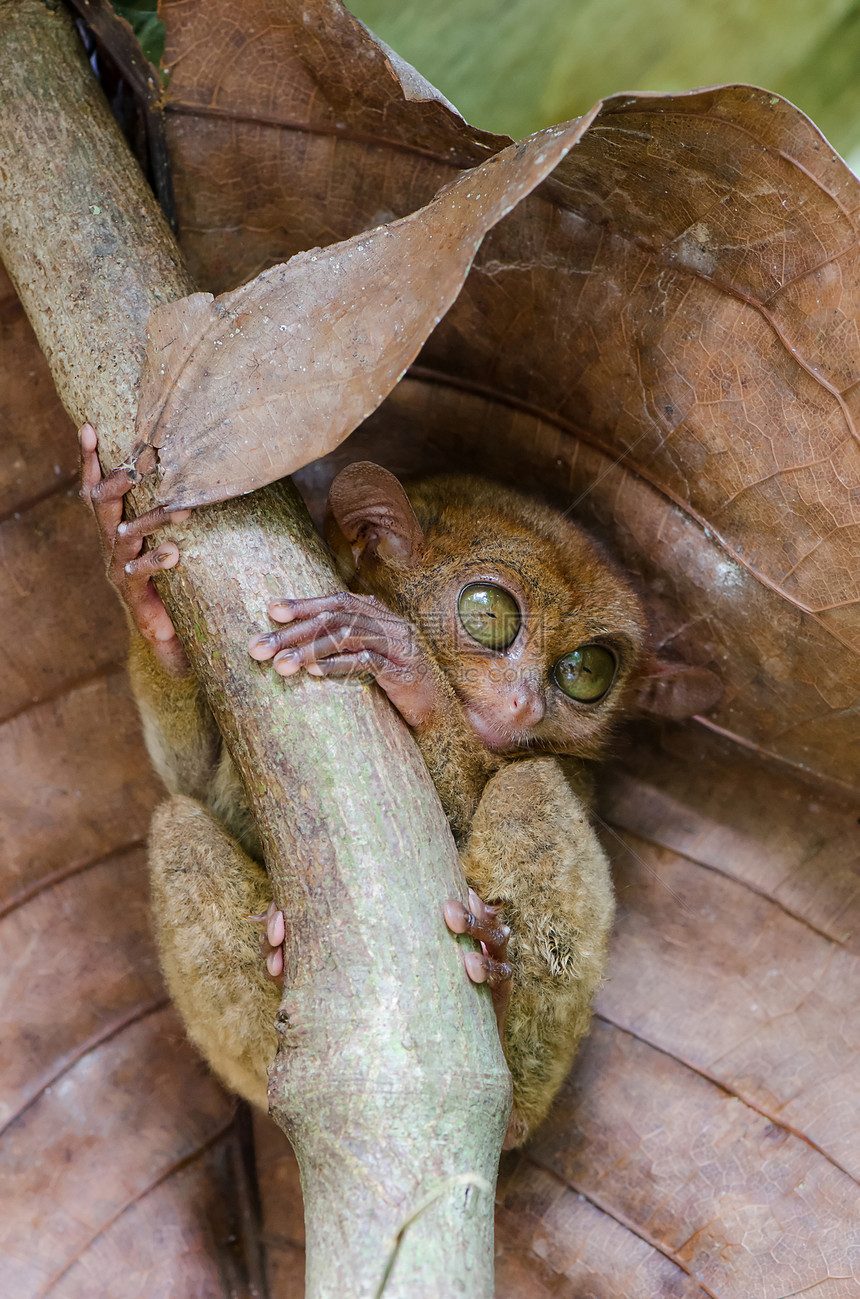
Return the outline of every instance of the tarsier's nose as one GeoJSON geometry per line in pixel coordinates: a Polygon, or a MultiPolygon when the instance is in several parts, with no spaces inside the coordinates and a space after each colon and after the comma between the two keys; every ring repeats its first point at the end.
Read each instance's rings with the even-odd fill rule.
{"type": "Polygon", "coordinates": [[[505,695],[503,706],[507,711],[509,722],[519,728],[526,728],[534,726],[541,721],[545,713],[545,703],[542,693],[532,690],[520,685],[515,687],[505,695]]]}

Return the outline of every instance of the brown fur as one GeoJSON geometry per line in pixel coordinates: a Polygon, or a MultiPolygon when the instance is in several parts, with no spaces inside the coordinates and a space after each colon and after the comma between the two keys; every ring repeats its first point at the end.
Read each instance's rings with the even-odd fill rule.
{"type": "Polygon", "coordinates": [[[280,1001],[280,990],[266,978],[260,951],[259,927],[247,917],[264,913],[272,897],[266,871],[246,855],[236,842],[197,800],[176,795],[156,809],[151,828],[151,894],[162,966],[174,1001],[194,1042],[230,1088],[261,1107],[266,1108],[266,1069],[276,1050],[274,1022],[280,1001]]]}
{"type": "MultiPolygon", "coordinates": [[[[509,926],[513,989],[503,1044],[514,1081],[517,1141],[543,1118],[589,1023],[591,997],[602,975],[613,904],[607,863],[587,819],[588,761],[599,757],[641,654],[644,621],[637,598],[588,536],[558,513],[522,496],[469,477],[420,482],[407,488],[424,540],[407,564],[374,546],[359,547],[353,590],[372,593],[419,629],[446,704],[414,730],[460,845],[467,881],[488,903],[501,903],[509,926]],[[512,655],[494,654],[468,641],[456,619],[457,594],[467,582],[493,580],[514,592],[528,619],[527,634],[512,655]],[[562,697],[549,672],[557,657],[595,639],[611,646],[618,662],[616,681],[606,700],[584,707],[562,697]],[[482,740],[470,722],[470,706],[491,717],[504,688],[499,668],[528,678],[545,698],[546,714],[528,735],[512,734],[493,748],[482,740]]],[[[271,896],[265,874],[251,858],[260,854],[233,768],[215,750],[211,723],[194,684],[162,673],[144,642],[137,642],[132,660],[133,678],[152,758],[173,793],[191,793],[207,804],[175,796],[156,813],[151,835],[152,893],[167,983],[193,1038],[226,1083],[259,1105],[264,1103],[266,1070],[274,1052],[278,992],[265,980],[250,912],[264,912],[271,896]]],[[[342,536],[333,537],[339,555],[349,551],[342,536]]]]}
{"type": "Polygon", "coordinates": [[[513,972],[513,986],[504,1037],[505,1054],[514,1082],[514,1107],[520,1141],[540,1122],[568,1071],[578,1044],[590,1024],[592,997],[602,977],[614,908],[612,888],[606,860],[587,818],[587,807],[574,793],[557,758],[539,757],[507,764],[488,782],[474,818],[462,862],[471,887],[483,897],[503,905],[505,921],[511,928],[508,956],[513,972]]]}

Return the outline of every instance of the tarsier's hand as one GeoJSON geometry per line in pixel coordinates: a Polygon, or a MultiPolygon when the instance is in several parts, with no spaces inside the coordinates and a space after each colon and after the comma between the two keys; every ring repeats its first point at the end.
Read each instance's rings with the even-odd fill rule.
{"type": "Polygon", "coordinates": [[[123,499],[132,485],[125,470],[119,467],[103,478],[97,453],[97,434],[91,425],[85,423],[79,431],[81,459],[82,498],[88,503],[97,522],[108,578],[117,591],[138,631],[150,643],[163,666],[174,675],[188,671],[187,659],[162,601],[151,581],[152,574],[174,567],[180,559],[178,547],[169,540],[142,554],[144,539],[166,523],[183,521],[189,517],[191,510],[170,511],[160,507],[143,514],[128,522],[122,523],[123,499]]]}
{"type": "Polygon", "coordinates": [[[312,676],[372,675],[410,727],[422,727],[447,704],[447,695],[413,626],[372,597],[342,592],[312,599],[274,601],[268,608],[269,616],[276,622],[288,624],[280,630],[256,636],[249,642],[249,654],[258,661],[272,660],[276,672],[287,677],[304,668],[312,676]]]}

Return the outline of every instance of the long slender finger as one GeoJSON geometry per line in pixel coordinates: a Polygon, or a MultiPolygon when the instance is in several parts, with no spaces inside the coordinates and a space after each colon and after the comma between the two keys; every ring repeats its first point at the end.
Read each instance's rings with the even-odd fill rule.
{"type": "Polygon", "coordinates": [[[123,572],[135,583],[139,581],[144,583],[156,573],[174,567],[180,558],[178,547],[173,542],[165,542],[154,550],[148,551],[125,564],[123,572]]]}
{"type": "Polygon", "coordinates": [[[355,595],[349,592],[341,591],[322,596],[297,599],[282,599],[271,602],[268,607],[268,614],[274,621],[284,623],[307,617],[330,610],[349,610],[382,616],[391,613],[373,597],[355,595]]]}
{"type": "Polygon", "coordinates": [[[267,916],[267,926],[266,933],[269,944],[274,948],[280,947],[283,943],[285,939],[285,922],[283,912],[275,908],[271,908],[267,916]]]}
{"type": "Polygon", "coordinates": [[[119,590],[123,590],[128,584],[126,575],[130,572],[128,565],[141,554],[143,543],[141,539],[136,538],[126,539],[117,534],[109,559],[107,572],[109,579],[119,590]]]}
{"type": "Polygon", "coordinates": [[[269,952],[266,958],[266,965],[267,971],[271,979],[277,982],[283,978],[284,962],[282,946],[269,952]]]}
{"type": "Polygon", "coordinates": [[[89,503],[94,512],[101,536],[103,547],[107,556],[111,556],[123,512],[125,495],[132,486],[124,469],[117,469],[96,484],[89,493],[89,503]]]}
{"type": "MultiPolygon", "coordinates": [[[[317,677],[339,677],[370,674],[375,676],[383,672],[388,664],[382,656],[366,650],[352,654],[336,655],[307,665],[307,674],[317,677]]],[[[280,675],[287,676],[293,675],[302,665],[294,660],[275,660],[275,669],[280,675]]]]}
{"type": "Polygon", "coordinates": [[[124,467],[120,466],[113,470],[94,486],[90,494],[91,500],[97,505],[117,501],[126,495],[133,485],[124,467]]]}
{"type": "Polygon", "coordinates": [[[276,670],[281,671],[282,665],[289,668],[288,675],[297,670],[298,666],[309,666],[332,657],[365,652],[374,655],[374,665],[387,657],[388,642],[384,635],[372,637],[366,632],[353,635],[340,633],[320,637],[308,643],[281,651],[275,658],[276,670]]]}
{"type": "Polygon", "coordinates": [[[506,962],[498,962],[481,952],[468,952],[463,960],[471,982],[478,984],[486,982],[492,987],[500,986],[510,980],[512,976],[512,967],[506,962]]]}
{"type": "MultiPolygon", "coordinates": [[[[492,914],[476,915],[476,909],[471,910],[455,899],[450,899],[444,904],[443,913],[447,925],[454,933],[467,934],[484,945],[488,956],[497,961],[504,961],[511,930],[507,925],[500,923],[496,916],[492,914]]],[[[487,913],[492,911],[483,904],[487,913]]]]}
{"type": "Polygon", "coordinates": [[[106,556],[110,556],[113,549],[116,533],[123,511],[123,498],[131,485],[123,469],[116,470],[103,480],[97,452],[97,435],[92,425],[84,424],[79,431],[79,440],[81,456],[81,496],[95,515],[101,537],[102,545],[106,556]]]}
{"type": "Polygon", "coordinates": [[[496,960],[485,949],[480,952],[471,951],[465,955],[464,964],[469,979],[476,984],[487,983],[491,991],[494,1013],[501,1043],[504,1049],[506,1022],[513,990],[512,967],[508,962],[496,960]]]}
{"type": "Polygon", "coordinates": [[[92,425],[85,423],[79,430],[79,437],[81,460],[81,479],[82,485],[81,494],[83,499],[90,503],[91,493],[101,480],[101,469],[97,453],[97,436],[92,425]]]}
{"type": "Polygon", "coordinates": [[[188,509],[173,511],[166,507],[161,506],[155,508],[119,525],[117,531],[118,536],[129,539],[139,539],[149,536],[159,528],[170,522],[183,522],[190,516],[192,511],[188,509]]]}

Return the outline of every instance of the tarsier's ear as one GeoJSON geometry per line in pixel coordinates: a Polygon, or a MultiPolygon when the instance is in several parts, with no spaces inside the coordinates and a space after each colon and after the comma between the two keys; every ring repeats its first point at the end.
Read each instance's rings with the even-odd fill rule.
{"type": "Polygon", "coordinates": [[[640,672],[633,687],[633,707],[639,714],[679,720],[706,712],[721,700],[724,688],[718,676],[708,669],[662,659],[649,659],[640,672]]]}
{"type": "Polygon", "coordinates": [[[386,564],[398,568],[410,568],[420,561],[423,551],[423,533],[405,492],[397,478],[379,465],[365,461],[349,465],[338,474],[331,484],[325,523],[325,536],[337,556],[342,570],[351,551],[353,573],[364,555],[375,555],[386,564]]]}

